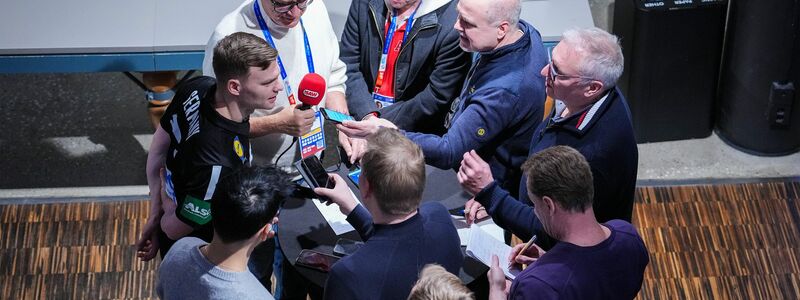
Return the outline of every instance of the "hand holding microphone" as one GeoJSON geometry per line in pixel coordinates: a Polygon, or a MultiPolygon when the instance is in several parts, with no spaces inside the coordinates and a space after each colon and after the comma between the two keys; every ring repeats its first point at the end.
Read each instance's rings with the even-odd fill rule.
{"type": "Polygon", "coordinates": [[[300,102],[296,107],[287,107],[278,113],[282,115],[281,120],[283,131],[286,134],[297,137],[309,132],[315,121],[315,111],[310,108],[319,104],[325,95],[326,85],[324,78],[314,73],[310,73],[305,75],[299,83],[297,95],[300,102]]]}

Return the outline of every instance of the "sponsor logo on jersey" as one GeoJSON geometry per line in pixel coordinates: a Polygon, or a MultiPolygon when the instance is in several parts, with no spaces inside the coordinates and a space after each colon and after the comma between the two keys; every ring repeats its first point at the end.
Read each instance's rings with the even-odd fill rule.
{"type": "Polygon", "coordinates": [[[210,203],[188,195],[183,199],[185,199],[180,211],[180,214],[187,219],[195,223],[200,225],[204,225],[211,221],[211,214],[210,203]]]}
{"type": "Polygon", "coordinates": [[[186,136],[185,140],[188,140],[190,137],[199,132],[199,107],[200,103],[199,98],[198,91],[194,90],[189,97],[183,103],[182,102],[185,116],[189,125],[188,133],[186,136]]]}
{"type": "Polygon", "coordinates": [[[234,150],[236,154],[243,163],[245,162],[246,158],[244,155],[244,151],[243,146],[238,137],[237,135],[234,139],[233,146],[234,150]]]}

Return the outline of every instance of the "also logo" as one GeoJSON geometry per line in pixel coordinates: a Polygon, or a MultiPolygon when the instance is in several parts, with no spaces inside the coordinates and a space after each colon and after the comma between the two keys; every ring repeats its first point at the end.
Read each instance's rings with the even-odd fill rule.
{"type": "Polygon", "coordinates": [[[207,218],[210,214],[210,210],[205,208],[201,208],[197,206],[196,206],[192,203],[188,203],[185,205],[185,209],[199,217],[203,218],[207,218]]]}

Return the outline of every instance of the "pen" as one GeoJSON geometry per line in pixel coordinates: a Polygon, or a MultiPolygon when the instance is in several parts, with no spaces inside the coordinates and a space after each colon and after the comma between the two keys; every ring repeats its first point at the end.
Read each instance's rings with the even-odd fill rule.
{"type": "Polygon", "coordinates": [[[538,236],[534,235],[532,237],[523,247],[517,254],[514,259],[514,263],[515,262],[517,257],[523,253],[536,241],[537,237],[538,236]]]}

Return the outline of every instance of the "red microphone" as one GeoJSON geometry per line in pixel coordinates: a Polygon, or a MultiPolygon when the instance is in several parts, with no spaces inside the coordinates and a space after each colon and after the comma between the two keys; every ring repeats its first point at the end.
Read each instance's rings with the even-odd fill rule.
{"type": "Polygon", "coordinates": [[[298,87],[298,100],[304,104],[299,108],[302,110],[306,110],[320,103],[325,94],[326,88],[326,83],[323,77],[315,73],[308,73],[301,80],[298,87]]]}

